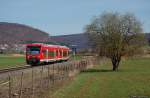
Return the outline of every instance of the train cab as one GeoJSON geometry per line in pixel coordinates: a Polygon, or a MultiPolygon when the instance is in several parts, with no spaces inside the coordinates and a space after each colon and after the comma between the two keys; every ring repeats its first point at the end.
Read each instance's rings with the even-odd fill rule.
{"type": "Polygon", "coordinates": [[[56,45],[40,44],[27,44],[26,47],[26,60],[27,64],[33,65],[37,65],[38,64],[52,62],[61,61],[65,61],[69,59],[69,53],[70,49],[68,47],[64,46],[56,45]]]}

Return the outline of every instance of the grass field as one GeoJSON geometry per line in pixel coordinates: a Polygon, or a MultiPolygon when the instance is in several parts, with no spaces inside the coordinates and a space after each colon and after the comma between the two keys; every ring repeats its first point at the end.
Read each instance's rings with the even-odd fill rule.
{"type": "Polygon", "coordinates": [[[23,57],[17,57],[9,55],[0,55],[0,69],[6,68],[15,67],[21,66],[25,64],[25,58],[23,57]]]}
{"type": "Polygon", "coordinates": [[[70,60],[81,60],[82,56],[80,55],[74,55],[76,56],[71,55],[70,58],[70,60]]]}
{"type": "Polygon", "coordinates": [[[111,68],[110,62],[107,62],[109,63],[103,65],[99,65],[94,68],[86,70],[87,71],[82,72],[78,75],[75,78],[70,84],[66,85],[62,88],[53,94],[55,95],[51,96],[54,98],[134,98],[130,96],[142,96],[140,97],[133,97],[136,98],[150,98],[150,58],[138,58],[134,59],[131,59],[122,61],[118,71],[117,72],[113,72],[110,70],[111,68]]]}
{"type": "MultiPolygon", "coordinates": [[[[26,64],[25,59],[25,57],[21,56],[14,56],[9,54],[5,55],[7,54],[0,54],[0,69],[14,67],[18,67],[23,65],[26,64]]],[[[79,55],[75,56],[71,56],[70,60],[80,60],[81,58],[81,56],[77,56],[79,55]]]]}

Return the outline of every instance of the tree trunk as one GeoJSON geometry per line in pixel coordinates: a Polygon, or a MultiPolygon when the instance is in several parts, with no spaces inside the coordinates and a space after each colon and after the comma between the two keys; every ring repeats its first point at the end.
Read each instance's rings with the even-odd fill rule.
{"type": "Polygon", "coordinates": [[[121,56],[117,56],[119,57],[115,56],[111,58],[112,63],[113,67],[113,71],[119,70],[118,69],[121,58],[121,56]]]}

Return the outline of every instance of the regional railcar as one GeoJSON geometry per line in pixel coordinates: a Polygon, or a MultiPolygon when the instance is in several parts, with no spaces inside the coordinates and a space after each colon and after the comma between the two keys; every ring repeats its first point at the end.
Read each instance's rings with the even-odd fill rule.
{"type": "Polygon", "coordinates": [[[32,65],[36,65],[44,63],[54,62],[61,61],[67,61],[69,58],[69,53],[70,49],[68,47],[59,45],[52,45],[37,43],[33,44],[27,44],[26,47],[26,60],[27,64],[32,65]]]}

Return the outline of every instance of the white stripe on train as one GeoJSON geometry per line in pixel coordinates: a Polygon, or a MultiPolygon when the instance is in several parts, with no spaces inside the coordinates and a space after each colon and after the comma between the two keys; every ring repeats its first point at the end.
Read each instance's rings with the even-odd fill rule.
{"type": "Polygon", "coordinates": [[[54,59],[40,59],[40,62],[50,62],[62,60],[68,60],[70,58],[68,57],[64,58],[60,58],[54,59]]]}

